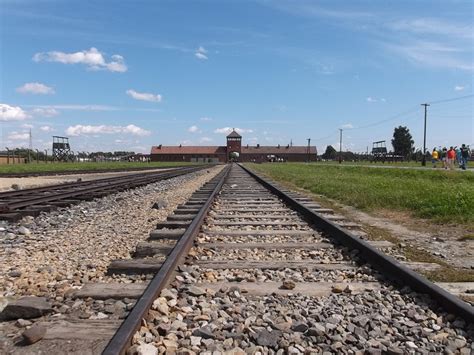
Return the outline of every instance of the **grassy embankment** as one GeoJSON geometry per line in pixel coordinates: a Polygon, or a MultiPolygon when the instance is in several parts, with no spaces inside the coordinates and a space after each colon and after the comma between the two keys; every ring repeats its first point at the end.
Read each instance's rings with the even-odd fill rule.
{"type": "MultiPolygon", "coordinates": [[[[286,164],[248,164],[251,168],[287,185],[294,188],[299,188],[324,197],[322,202],[330,203],[328,207],[332,207],[330,200],[324,200],[326,198],[369,212],[379,209],[407,212],[414,217],[424,218],[426,223],[440,224],[453,223],[460,224],[466,231],[474,229],[474,174],[467,172],[436,171],[400,169],[380,169],[310,164],[284,163],[286,164]]],[[[453,282],[474,281],[474,270],[462,270],[454,268],[441,259],[433,256],[428,251],[415,247],[404,247],[403,252],[408,260],[441,264],[441,270],[424,274],[433,281],[448,281],[453,282]]],[[[397,245],[402,241],[382,228],[367,226],[364,228],[371,240],[387,240],[397,245]]],[[[457,239],[461,241],[474,241],[474,234],[467,234],[457,239]]]]}
{"type": "Polygon", "coordinates": [[[366,211],[372,211],[380,208],[408,212],[415,217],[431,219],[434,223],[459,223],[474,226],[474,174],[466,172],[435,170],[385,169],[375,169],[364,167],[352,167],[311,164],[286,163],[284,164],[251,164],[251,168],[264,173],[273,178],[338,201],[366,211]]]}
{"type": "Polygon", "coordinates": [[[70,171],[99,170],[129,169],[132,168],[168,168],[187,165],[191,165],[194,163],[168,162],[154,162],[150,163],[136,162],[86,162],[82,163],[76,162],[71,163],[40,163],[0,165],[0,174],[33,173],[55,172],[70,171]]]}

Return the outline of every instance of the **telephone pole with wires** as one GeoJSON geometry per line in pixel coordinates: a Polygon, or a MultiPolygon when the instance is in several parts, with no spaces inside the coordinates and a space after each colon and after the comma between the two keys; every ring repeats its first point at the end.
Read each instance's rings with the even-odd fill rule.
{"type": "Polygon", "coordinates": [[[28,163],[31,163],[31,159],[32,143],[32,132],[30,127],[29,132],[29,141],[28,158],[28,163]]]}
{"type": "Polygon", "coordinates": [[[421,104],[421,106],[424,106],[424,132],[423,145],[422,166],[426,166],[426,134],[427,116],[427,107],[431,105],[427,103],[423,103],[425,104],[421,104]]]}
{"type": "Polygon", "coordinates": [[[339,159],[339,164],[343,163],[342,162],[342,135],[343,129],[341,128],[339,128],[340,134],[340,142],[339,159]]]}
{"type": "Polygon", "coordinates": [[[311,138],[308,138],[307,141],[308,141],[307,152],[307,161],[309,164],[311,160],[310,149],[310,144],[311,138]]]}

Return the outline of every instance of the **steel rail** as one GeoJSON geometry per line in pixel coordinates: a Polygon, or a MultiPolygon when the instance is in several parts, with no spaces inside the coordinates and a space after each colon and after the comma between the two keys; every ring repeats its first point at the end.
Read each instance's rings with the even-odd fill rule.
{"type": "Polygon", "coordinates": [[[263,185],[279,197],[290,206],[300,213],[306,218],[308,222],[312,223],[319,229],[324,231],[343,245],[351,249],[357,249],[360,255],[364,260],[389,278],[399,284],[409,286],[414,290],[429,295],[432,299],[436,300],[441,307],[450,312],[465,319],[468,322],[474,324],[474,307],[468,304],[430,281],[418,273],[401,264],[394,258],[385,254],[353,234],[308,208],[268,181],[243,165],[239,164],[242,168],[263,185]]]}
{"type": "Polygon", "coordinates": [[[63,192],[61,189],[52,189],[52,193],[47,195],[34,196],[12,201],[0,202],[0,212],[8,212],[41,203],[45,203],[59,200],[67,198],[71,198],[92,193],[99,191],[104,192],[122,187],[138,186],[159,179],[165,179],[174,177],[199,170],[201,168],[192,168],[176,171],[170,171],[154,174],[138,175],[140,176],[130,175],[125,179],[121,178],[117,180],[99,181],[91,182],[84,187],[83,186],[78,189],[69,189],[75,186],[67,186],[63,192]]]}
{"type": "Polygon", "coordinates": [[[143,318],[145,317],[151,306],[162,290],[167,284],[175,270],[181,259],[186,256],[193,243],[194,239],[198,234],[209,209],[217,194],[220,190],[230,169],[228,164],[218,176],[219,180],[206,201],[192,221],[190,225],[176,244],[163,263],[160,269],[151,281],[133,308],[128,316],[121,325],[102,353],[104,355],[110,355],[125,354],[127,349],[131,344],[133,336],[140,326],[143,318]]]}
{"type": "Polygon", "coordinates": [[[170,169],[184,167],[191,167],[196,165],[191,163],[190,165],[176,166],[167,166],[149,167],[151,166],[143,167],[115,168],[109,169],[95,169],[73,170],[69,170],[55,171],[53,170],[37,172],[11,173],[0,173],[0,178],[11,178],[28,177],[51,176],[69,175],[80,174],[91,174],[102,173],[129,172],[137,171],[138,172],[143,171],[163,169],[170,169]]]}
{"type": "Polygon", "coordinates": [[[158,174],[162,174],[166,172],[177,171],[183,170],[196,167],[198,166],[187,166],[185,167],[181,167],[168,169],[165,171],[160,171],[153,173],[141,173],[131,174],[120,176],[99,178],[99,179],[55,184],[39,187],[25,189],[13,191],[0,192],[0,200],[9,197],[21,196],[33,193],[46,191],[50,191],[56,189],[60,189],[71,188],[90,185],[94,183],[103,183],[116,181],[119,179],[127,179],[131,176],[152,176],[158,174]]]}

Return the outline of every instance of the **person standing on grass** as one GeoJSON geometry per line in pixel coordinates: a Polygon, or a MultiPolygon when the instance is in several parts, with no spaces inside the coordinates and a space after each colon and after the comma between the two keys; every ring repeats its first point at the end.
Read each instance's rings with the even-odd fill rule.
{"type": "Polygon", "coordinates": [[[456,147],[456,160],[459,168],[462,168],[462,156],[461,149],[460,147],[456,147]]]}
{"type": "Polygon", "coordinates": [[[464,170],[466,170],[468,161],[470,155],[469,148],[464,144],[462,144],[461,149],[462,164],[461,168],[464,170]]]}
{"type": "Polygon", "coordinates": [[[446,160],[447,156],[447,148],[445,147],[444,146],[440,153],[443,166],[444,169],[447,169],[447,164],[446,160]]]}
{"type": "Polygon", "coordinates": [[[449,150],[447,152],[447,157],[446,161],[447,163],[447,167],[451,170],[452,170],[454,166],[455,152],[454,148],[451,146],[449,150]]]}
{"type": "Polygon", "coordinates": [[[439,158],[438,150],[437,152],[436,148],[433,148],[433,150],[431,154],[433,167],[434,168],[438,167],[436,166],[439,158]]]}

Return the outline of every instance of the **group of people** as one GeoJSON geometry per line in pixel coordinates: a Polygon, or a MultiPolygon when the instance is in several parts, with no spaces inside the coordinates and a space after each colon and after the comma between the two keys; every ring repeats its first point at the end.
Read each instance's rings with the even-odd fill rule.
{"type": "Polygon", "coordinates": [[[470,151],[469,147],[462,143],[462,147],[455,147],[451,146],[449,150],[445,147],[442,149],[437,150],[435,147],[431,153],[433,168],[437,168],[437,163],[441,160],[444,169],[448,169],[452,170],[457,162],[460,169],[466,170],[468,162],[470,155],[470,151]]]}

